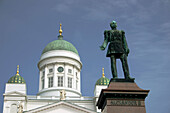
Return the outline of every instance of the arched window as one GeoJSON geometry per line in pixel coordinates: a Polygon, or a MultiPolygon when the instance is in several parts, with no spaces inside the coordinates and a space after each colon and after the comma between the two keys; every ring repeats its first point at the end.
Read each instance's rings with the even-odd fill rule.
{"type": "Polygon", "coordinates": [[[12,104],[10,108],[10,113],[17,113],[17,105],[16,104],[12,104]]]}

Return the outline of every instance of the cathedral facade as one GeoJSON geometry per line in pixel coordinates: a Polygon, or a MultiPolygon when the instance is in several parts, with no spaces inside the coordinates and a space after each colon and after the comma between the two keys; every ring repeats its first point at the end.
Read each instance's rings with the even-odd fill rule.
{"type": "Polygon", "coordinates": [[[109,81],[104,75],[104,68],[103,73],[101,78],[96,82],[94,92],[94,96],[90,97],[82,96],[81,91],[81,75],[82,63],[78,52],[76,48],[69,42],[64,40],[62,35],[61,24],[60,26],[59,35],[57,40],[53,41],[46,46],[43,51],[38,63],[39,75],[39,92],[35,95],[28,95],[27,90],[26,83],[24,79],[19,73],[19,66],[17,66],[17,73],[9,79],[6,85],[4,94],[3,113],[94,113],[101,112],[96,106],[97,101],[101,91],[101,89],[107,88],[109,81]]]}

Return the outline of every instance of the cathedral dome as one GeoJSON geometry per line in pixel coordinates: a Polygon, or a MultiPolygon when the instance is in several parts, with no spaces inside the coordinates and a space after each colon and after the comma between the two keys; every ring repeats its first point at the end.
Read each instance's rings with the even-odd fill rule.
{"type": "Polygon", "coordinates": [[[104,76],[104,67],[102,70],[103,72],[102,77],[99,79],[97,81],[95,85],[109,85],[109,82],[110,80],[104,76]]]}
{"type": "Polygon", "coordinates": [[[63,39],[61,25],[60,23],[60,30],[59,31],[60,35],[58,36],[58,40],[53,41],[48,44],[47,45],[44,49],[42,53],[43,54],[50,51],[57,50],[63,50],[70,51],[77,54],[79,56],[77,49],[69,42],[64,40],[63,39]]]}
{"type": "Polygon", "coordinates": [[[8,81],[8,83],[14,83],[21,84],[25,84],[25,82],[24,78],[19,75],[19,64],[17,67],[17,74],[11,77],[8,81]]]}
{"type": "Polygon", "coordinates": [[[64,89],[67,94],[67,97],[72,96],[81,96],[81,86],[80,88],[81,81],[80,76],[81,78],[81,74],[80,74],[82,66],[81,60],[77,50],[70,42],[63,40],[61,25],[60,23],[60,27],[58,39],[51,42],[47,44],[42,53],[40,59],[38,63],[38,67],[40,72],[40,78],[39,76],[40,82],[39,87],[39,91],[37,95],[44,96],[60,96],[60,91],[64,89]],[[47,81],[49,82],[44,82],[47,81]]]}
{"type": "Polygon", "coordinates": [[[77,49],[69,42],[62,39],[62,36],[59,36],[58,40],[53,41],[48,44],[44,49],[42,53],[43,54],[49,51],[56,50],[64,50],[73,52],[77,54],[78,55],[79,55],[77,49]]]}

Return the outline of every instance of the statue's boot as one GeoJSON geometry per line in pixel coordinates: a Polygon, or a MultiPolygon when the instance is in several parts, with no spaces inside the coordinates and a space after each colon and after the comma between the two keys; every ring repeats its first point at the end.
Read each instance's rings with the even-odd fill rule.
{"type": "Polygon", "coordinates": [[[126,78],[124,79],[134,79],[129,76],[131,75],[128,75],[124,77],[126,78]]]}

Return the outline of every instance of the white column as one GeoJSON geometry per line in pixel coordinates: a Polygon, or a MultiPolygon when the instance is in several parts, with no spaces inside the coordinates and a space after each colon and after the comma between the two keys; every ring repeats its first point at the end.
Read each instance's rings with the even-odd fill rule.
{"type": "Polygon", "coordinates": [[[26,112],[27,110],[27,101],[25,101],[24,104],[25,108],[24,106],[26,112]]]}
{"type": "Polygon", "coordinates": [[[63,82],[64,87],[67,87],[67,74],[68,68],[67,70],[67,66],[64,62],[64,79],[63,77],[64,81],[64,84],[63,82]]]}
{"type": "Polygon", "coordinates": [[[74,65],[73,66],[73,88],[76,89],[76,73],[75,75],[76,69],[74,65]]]}
{"type": "Polygon", "coordinates": [[[78,89],[81,93],[81,77],[80,73],[81,69],[78,73],[78,89]]]}
{"type": "Polygon", "coordinates": [[[54,80],[53,78],[54,81],[53,86],[56,87],[57,87],[57,67],[55,63],[53,68],[54,72],[54,80]]]}
{"type": "Polygon", "coordinates": [[[39,92],[42,88],[41,78],[42,76],[42,71],[39,70],[39,92]]]}
{"type": "Polygon", "coordinates": [[[45,67],[45,78],[44,76],[45,84],[45,88],[48,88],[48,79],[47,75],[48,69],[46,65],[45,67]]]}

